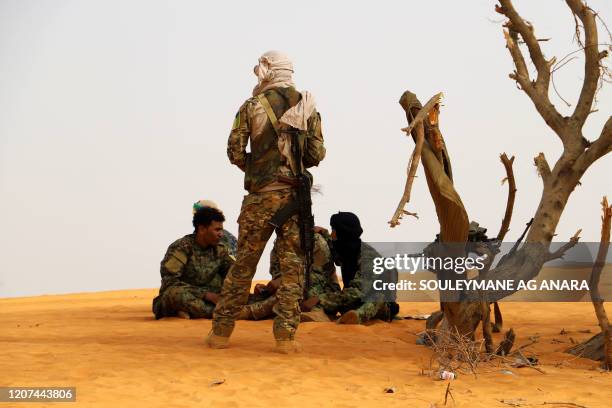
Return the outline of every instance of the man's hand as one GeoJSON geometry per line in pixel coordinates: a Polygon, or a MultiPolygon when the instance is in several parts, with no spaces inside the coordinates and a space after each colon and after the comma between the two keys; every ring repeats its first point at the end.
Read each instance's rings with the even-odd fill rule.
{"type": "Polygon", "coordinates": [[[204,300],[214,304],[217,304],[220,298],[219,294],[212,292],[206,292],[204,296],[204,300]]]}
{"type": "Polygon", "coordinates": [[[308,298],[308,299],[302,302],[301,307],[302,311],[306,312],[311,311],[312,308],[319,303],[319,298],[315,296],[315,297],[308,298]]]}
{"type": "Polygon", "coordinates": [[[280,285],[280,278],[279,278],[272,280],[266,285],[270,294],[271,295],[275,294],[278,289],[279,289],[280,285]]]}
{"type": "Polygon", "coordinates": [[[319,226],[315,226],[313,229],[313,230],[315,233],[319,233],[328,234],[328,230],[326,228],[319,226]]]}
{"type": "Polygon", "coordinates": [[[254,294],[257,296],[261,296],[262,294],[263,291],[264,293],[267,289],[267,285],[266,285],[259,283],[255,285],[254,290],[254,294]]]}

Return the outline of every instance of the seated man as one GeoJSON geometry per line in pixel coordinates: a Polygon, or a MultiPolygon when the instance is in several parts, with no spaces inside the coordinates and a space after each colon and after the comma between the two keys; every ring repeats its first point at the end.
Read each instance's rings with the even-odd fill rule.
{"type": "Polygon", "coordinates": [[[223,229],[224,215],[216,208],[205,206],[196,210],[193,216],[194,233],[184,236],[170,245],[162,262],[160,271],[162,280],[159,294],[153,301],[153,312],[156,319],[168,316],[178,316],[184,318],[211,318],[213,311],[226,274],[233,262],[233,258],[230,254],[228,248],[219,242],[223,236],[223,229]]]}
{"type": "MultiPolygon", "coordinates": [[[[229,250],[231,256],[235,257],[237,248],[237,240],[235,236],[227,230],[223,229],[223,236],[220,242],[225,245],[229,250]]],[[[198,209],[205,207],[210,207],[219,210],[218,206],[214,201],[210,200],[200,200],[193,204],[192,210],[192,214],[195,214],[198,209]]]]}
{"type": "Polygon", "coordinates": [[[334,315],[338,312],[342,314],[336,323],[347,324],[360,324],[376,318],[389,321],[399,312],[399,305],[394,302],[385,302],[379,294],[365,293],[371,286],[374,258],[382,256],[373,247],[361,241],[360,237],[363,231],[358,218],[355,214],[348,212],[340,212],[331,217],[330,222],[332,228],[331,245],[335,261],[341,268],[343,284],[342,291],[321,293],[310,297],[302,303],[302,310],[309,310],[319,306],[328,314],[334,315]]]}
{"type": "MultiPolygon", "coordinates": [[[[337,280],[335,266],[333,261],[328,243],[320,227],[315,227],[313,257],[313,263],[311,273],[311,284],[308,292],[310,296],[314,296],[328,292],[340,292],[341,290],[337,280]]],[[[262,284],[257,284],[254,289],[254,294],[249,296],[249,304],[244,306],[239,317],[240,319],[259,320],[274,317],[273,309],[277,301],[275,293],[280,285],[280,265],[275,244],[270,255],[270,272],[272,276],[272,280],[266,285],[262,284]]],[[[329,321],[330,319],[322,312],[318,314],[314,311],[309,314],[302,314],[302,321],[329,321]]]]}

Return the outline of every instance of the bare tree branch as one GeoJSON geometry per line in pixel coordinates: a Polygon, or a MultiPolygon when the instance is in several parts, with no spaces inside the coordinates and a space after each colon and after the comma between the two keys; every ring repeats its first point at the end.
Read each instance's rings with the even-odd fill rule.
{"type": "Polygon", "coordinates": [[[590,144],[589,148],[584,151],[575,162],[573,167],[576,171],[585,170],[595,161],[604,155],[612,151],[612,116],[610,116],[606,122],[598,139],[594,142],[590,144]]]}
{"type": "Polygon", "coordinates": [[[403,194],[391,220],[389,222],[390,226],[393,227],[399,225],[401,218],[405,215],[412,215],[418,218],[416,213],[411,213],[403,209],[410,200],[411,190],[418,166],[420,162],[421,153],[424,141],[424,127],[422,122],[416,126],[415,130],[417,135],[415,148],[408,165],[407,177],[403,194]]]}
{"type": "Polygon", "coordinates": [[[535,90],[529,76],[529,74],[525,60],[515,38],[513,38],[508,30],[503,31],[507,46],[513,59],[516,69],[515,73],[510,75],[511,78],[517,81],[525,92],[535,93],[535,90]]]}
{"type": "Polygon", "coordinates": [[[598,35],[595,16],[594,12],[584,4],[582,0],[566,0],[566,2],[574,14],[579,18],[583,25],[584,30],[585,76],[582,88],[577,105],[571,118],[578,130],[581,129],[586,119],[590,112],[595,94],[597,90],[600,73],[600,66],[599,61],[608,54],[604,52],[601,56],[598,49],[598,35]]]}
{"type": "Polygon", "coordinates": [[[555,58],[548,62],[544,57],[538,41],[534,34],[532,26],[524,20],[516,11],[510,0],[499,0],[502,6],[495,8],[498,12],[505,15],[509,20],[505,25],[509,30],[503,30],[507,46],[517,71],[509,76],[518,82],[521,88],[530,98],[538,111],[547,124],[552,128],[565,144],[565,133],[566,121],[550,101],[548,93],[550,78],[551,67],[555,62],[555,58]],[[518,44],[518,33],[527,45],[531,59],[536,67],[538,73],[536,81],[531,81],[526,63],[518,44]]]}
{"type": "Polygon", "coordinates": [[[401,129],[409,135],[414,128],[416,135],[416,145],[412,155],[408,166],[407,177],[403,194],[391,220],[388,222],[392,228],[399,225],[401,218],[405,215],[413,216],[418,219],[417,213],[414,213],[404,210],[405,205],[410,201],[411,190],[418,166],[420,162],[421,153],[425,137],[423,121],[427,116],[429,112],[436,104],[440,103],[443,93],[438,93],[431,98],[422,109],[418,112],[416,117],[409,123],[409,127],[401,129]]]}
{"type": "Polygon", "coordinates": [[[602,217],[602,224],[600,244],[596,260],[593,267],[589,284],[591,296],[597,318],[603,335],[604,355],[604,367],[608,370],[612,370],[612,341],[610,333],[609,321],[604,306],[604,299],[601,298],[598,287],[601,275],[606,259],[610,243],[610,238],[612,215],[612,206],[608,205],[607,197],[604,197],[601,204],[603,212],[602,217]]]}
{"type": "Polygon", "coordinates": [[[579,229],[569,241],[556,251],[553,253],[549,253],[547,257],[546,256],[546,261],[554,260],[555,259],[562,258],[568,250],[574,247],[578,242],[580,238],[581,229],[579,229]]]}
{"type": "Polygon", "coordinates": [[[593,302],[603,300],[599,293],[598,287],[601,274],[606,262],[607,253],[610,245],[610,235],[612,216],[612,206],[608,205],[607,197],[604,196],[602,202],[602,221],[601,238],[597,256],[594,264],[590,281],[590,291],[593,302]]]}
{"type": "Polygon", "coordinates": [[[550,64],[544,57],[537,39],[534,33],[533,26],[522,18],[514,8],[513,3],[509,0],[499,0],[502,6],[500,11],[510,20],[506,25],[510,30],[515,31],[520,34],[528,48],[530,56],[537,70],[538,74],[535,86],[542,92],[547,94],[548,90],[550,75],[550,64]]]}
{"type": "Polygon", "coordinates": [[[505,213],[500,229],[497,235],[497,240],[502,242],[509,229],[515,200],[516,190],[517,192],[516,185],[512,167],[515,157],[513,156],[509,159],[505,152],[499,157],[506,170],[508,185],[508,195],[505,213]]]}
{"type": "Polygon", "coordinates": [[[541,152],[539,155],[534,158],[534,163],[537,169],[538,173],[545,183],[548,181],[551,176],[551,170],[549,165],[544,155],[545,154],[541,152]]]}

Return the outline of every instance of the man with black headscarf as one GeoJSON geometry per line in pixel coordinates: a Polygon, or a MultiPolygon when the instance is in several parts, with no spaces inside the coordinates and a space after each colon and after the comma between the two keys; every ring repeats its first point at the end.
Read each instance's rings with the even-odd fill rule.
{"type": "Polygon", "coordinates": [[[343,324],[360,324],[375,318],[391,321],[400,309],[396,302],[386,302],[381,293],[374,291],[372,287],[374,258],[382,257],[374,248],[360,239],[363,231],[358,218],[355,214],[348,212],[339,212],[331,217],[330,222],[332,229],[332,250],[335,263],[341,267],[343,286],[342,292],[323,293],[303,301],[302,308],[307,310],[316,306],[322,307],[329,314],[342,313],[337,322],[343,324]]]}

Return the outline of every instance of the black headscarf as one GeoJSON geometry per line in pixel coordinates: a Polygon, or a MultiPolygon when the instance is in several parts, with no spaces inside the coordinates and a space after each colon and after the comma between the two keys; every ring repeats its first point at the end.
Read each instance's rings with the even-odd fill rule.
{"type": "Polygon", "coordinates": [[[337,240],[333,242],[333,247],[338,257],[341,268],[342,278],[344,286],[347,287],[353,279],[357,271],[361,246],[361,241],[360,237],[363,231],[358,218],[355,214],[348,212],[339,212],[330,218],[330,224],[332,228],[336,233],[337,240]]]}

